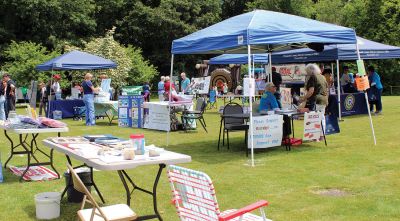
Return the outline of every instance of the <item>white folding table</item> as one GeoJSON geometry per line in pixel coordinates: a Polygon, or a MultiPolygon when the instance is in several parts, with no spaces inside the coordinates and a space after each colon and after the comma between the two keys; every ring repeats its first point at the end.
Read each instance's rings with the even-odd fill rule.
{"type": "MultiPolygon", "coordinates": [[[[157,187],[162,170],[167,166],[165,165],[185,163],[191,162],[191,156],[169,151],[162,151],[158,157],[151,157],[147,156],[139,159],[129,160],[107,163],[97,157],[88,158],[81,155],[76,151],[61,144],[55,143],[48,139],[43,140],[44,145],[65,154],[69,163],[71,164],[70,156],[71,157],[83,163],[90,168],[92,173],[94,167],[96,170],[117,171],[126,192],[127,201],[127,205],[130,205],[131,197],[134,190],[138,190],[146,193],[152,195],[153,199],[153,205],[155,214],[151,215],[140,216],[137,220],[144,220],[157,218],[162,220],[157,208],[157,187]],[[133,169],[140,166],[151,165],[156,165],[160,165],[151,191],[138,187],[129,176],[126,172],[127,169],[133,169]],[[129,181],[132,187],[127,186],[129,181]]],[[[92,174],[91,176],[92,183],[101,198],[102,197],[94,183],[92,174]]]]}
{"type": "Polygon", "coordinates": [[[25,170],[20,177],[20,182],[31,166],[50,165],[53,170],[57,173],[58,178],[60,178],[60,175],[53,165],[53,149],[50,150],[50,155],[46,153],[38,147],[36,139],[39,135],[39,134],[56,133],[60,136],[62,132],[67,132],[69,131],[68,127],[62,128],[45,128],[23,129],[14,129],[10,128],[0,125],[0,128],[4,130],[5,137],[9,140],[11,149],[10,155],[4,165],[5,169],[8,163],[12,159],[14,155],[26,154],[28,156],[28,160],[27,165],[25,170]],[[49,158],[49,162],[39,162],[39,161],[34,154],[37,150],[49,158]],[[18,141],[14,143],[9,134],[17,134],[19,137],[18,141]],[[22,147],[23,151],[17,151],[15,150],[20,147],[22,147]],[[31,163],[31,156],[36,162],[37,163],[31,163]],[[32,137],[30,141],[28,141],[29,135],[32,137]]]}

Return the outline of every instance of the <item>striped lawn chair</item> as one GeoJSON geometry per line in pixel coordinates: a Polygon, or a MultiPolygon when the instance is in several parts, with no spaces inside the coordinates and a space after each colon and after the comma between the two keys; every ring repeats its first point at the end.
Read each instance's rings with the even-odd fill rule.
{"type": "Polygon", "coordinates": [[[217,201],[213,184],[209,176],[205,173],[181,167],[170,165],[167,170],[168,177],[170,182],[173,194],[173,199],[179,216],[181,221],[228,221],[226,220],[235,221],[271,221],[265,217],[264,207],[268,205],[268,201],[262,200],[237,210],[237,209],[228,210],[221,213],[217,201]],[[249,213],[259,208],[261,216],[259,216],[249,213]]]}

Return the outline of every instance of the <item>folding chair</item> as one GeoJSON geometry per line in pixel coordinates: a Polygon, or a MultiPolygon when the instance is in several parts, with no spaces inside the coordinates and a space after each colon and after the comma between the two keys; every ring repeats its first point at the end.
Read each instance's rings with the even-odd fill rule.
{"type": "Polygon", "coordinates": [[[201,97],[200,96],[197,100],[196,105],[196,110],[192,111],[188,111],[188,110],[183,111],[181,118],[182,122],[183,128],[186,132],[187,128],[190,128],[193,121],[199,120],[200,123],[205,131],[208,133],[207,128],[206,130],[206,125],[205,121],[203,117],[203,114],[205,110],[207,104],[206,103],[205,98],[201,97]]]}
{"type": "Polygon", "coordinates": [[[67,166],[72,176],[74,188],[78,191],[84,194],[84,197],[80,209],[77,213],[81,221],[123,221],[136,220],[138,216],[132,211],[130,207],[125,204],[118,204],[109,206],[101,207],[97,204],[93,197],[77,174],[74,170],[71,165],[67,164],[67,166]],[[88,209],[84,209],[85,204],[86,202],[92,205],[92,208],[88,209]]]}
{"type": "Polygon", "coordinates": [[[208,109],[210,109],[217,108],[216,103],[217,105],[216,100],[216,91],[214,90],[210,90],[209,94],[208,105],[209,105],[208,109]]]}
{"type": "Polygon", "coordinates": [[[264,207],[268,206],[268,201],[262,200],[237,210],[233,209],[222,212],[220,212],[213,184],[209,176],[205,173],[181,167],[170,165],[167,170],[167,172],[173,194],[173,198],[177,211],[179,217],[181,221],[229,221],[227,220],[236,221],[271,221],[267,219],[264,211],[264,207]],[[260,212],[260,216],[250,213],[258,208],[260,212]]]}

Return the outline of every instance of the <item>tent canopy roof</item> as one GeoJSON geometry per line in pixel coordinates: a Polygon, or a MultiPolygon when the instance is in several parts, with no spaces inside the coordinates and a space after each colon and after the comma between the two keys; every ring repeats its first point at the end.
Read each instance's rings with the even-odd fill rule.
{"type": "MultiPolygon", "coordinates": [[[[272,54],[272,63],[278,64],[279,63],[299,63],[323,61],[346,60],[357,60],[357,54],[355,44],[342,44],[340,45],[332,45],[326,46],[324,52],[319,52],[306,48],[287,51],[272,54]]],[[[368,40],[361,37],[357,37],[357,43],[359,47],[360,53],[362,59],[385,59],[400,58],[400,47],[388,45],[368,40]]],[[[248,59],[247,54],[225,54],[210,59],[210,64],[246,64],[248,59]]],[[[251,56],[251,58],[255,63],[268,64],[268,54],[256,54],[251,56]]]]}
{"type": "Polygon", "coordinates": [[[247,45],[252,45],[252,53],[264,53],[268,51],[275,51],[284,50],[302,47],[307,43],[340,44],[348,44],[356,42],[354,30],[344,27],[326,23],[293,15],[270,11],[262,10],[254,10],[254,11],[239,15],[225,20],[206,28],[179,39],[173,41],[171,50],[172,54],[200,54],[247,53],[247,45]]]}
{"type": "Polygon", "coordinates": [[[42,64],[36,66],[36,69],[40,71],[63,70],[90,70],[105,69],[109,69],[116,68],[117,64],[111,60],[107,59],[94,55],[84,52],[75,50],[52,59],[42,64]]]}

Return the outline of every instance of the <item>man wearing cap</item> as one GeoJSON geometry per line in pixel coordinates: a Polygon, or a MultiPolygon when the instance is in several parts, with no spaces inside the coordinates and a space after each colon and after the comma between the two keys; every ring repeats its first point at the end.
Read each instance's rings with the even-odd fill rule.
{"type": "Polygon", "coordinates": [[[55,95],[55,99],[57,100],[61,100],[61,88],[59,82],[61,78],[62,77],[58,74],[57,74],[53,76],[54,81],[51,88],[55,95]]]}
{"type": "Polygon", "coordinates": [[[266,84],[265,92],[264,93],[261,97],[258,112],[262,112],[271,111],[279,108],[277,100],[274,95],[275,92],[277,87],[271,82],[270,82],[266,84]]]}
{"type": "Polygon", "coordinates": [[[3,75],[3,81],[5,81],[7,86],[5,92],[6,103],[5,104],[5,113],[7,119],[10,111],[15,111],[15,82],[12,80],[11,79],[9,74],[7,73],[3,75]]]}

